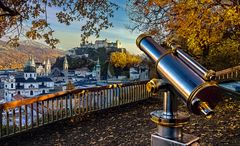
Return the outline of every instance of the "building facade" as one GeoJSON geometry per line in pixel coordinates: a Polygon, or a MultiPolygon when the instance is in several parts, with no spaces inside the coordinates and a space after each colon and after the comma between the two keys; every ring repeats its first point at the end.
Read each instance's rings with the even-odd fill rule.
{"type": "Polygon", "coordinates": [[[37,62],[36,64],[34,58],[32,57],[30,57],[26,64],[25,65],[25,66],[29,66],[30,65],[36,68],[36,72],[38,76],[46,76],[50,75],[51,71],[51,63],[49,59],[48,58],[46,62],[44,59],[43,63],[37,62]]]}
{"type": "Polygon", "coordinates": [[[36,65],[33,59],[31,57],[30,59],[26,64],[24,68],[24,71],[23,76],[20,76],[10,75],[9,78],[4,81],[4,97],[6,101],[10,101],[14,100],[13,97],[17,95],[20,95],[26,98],[33,97],[42,94],[46,94],[51,92],[51,90],[54,90],[54,83],[49,77],[43,76],[38,76],[37,72],[36,71],[36,65]]]}

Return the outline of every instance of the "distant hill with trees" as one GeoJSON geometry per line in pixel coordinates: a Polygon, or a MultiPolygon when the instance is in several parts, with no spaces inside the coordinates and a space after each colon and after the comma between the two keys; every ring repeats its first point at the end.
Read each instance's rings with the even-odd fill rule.
{"type": "MultiPolygon", "coordinates": [[[[138,63],[142,62],[140,60],[140,56],[136,57],[135,55],[131,55],[123,48],[114,48],[116,47],[108,48],[96,48],[98,49],[90,48],[84,48],[78,47],[80,48],[74,48],[70,50],[74,50],[75,54],[73,55],[67,55],[67,59],[69,64],[69,69],[73,70],[79,68],[86,67],[91,70],[93,70],[93,69],[96,64],[98,59],[99,59],[101,67],[101,75],[104,79],[106,78],[108,73],[108,69],[113,76],[117,72],[119,76],[122,73],[124,75],[128,74],[130,65],[125,66],[127,67],[122,67],[122,69],[120,69],[114,65],[116,63],[111,62],[111,56],[113,56],[114,53],[115,55],[115,59],[112,59],[113,62],[113,60],[117,61],[118,55],[119,54],[128,54],[128,63],[130,60],[129,61],[130,57],[132,59],[136,58],[138,63]]],[[[62,69],[64,58],[65,57],[58,57],[55,64],[52,66],[62,69]]],[[[123,58],[119,58],[119,62],[123,60],[123,58]]],[[[137,63],[133,63],[134,65],[137,63]]]]}
{"type": "Polygon", "coordinates": [[[49,58],[52,61],[50,62],[55,62],[55,59],[60,56],[64,56],[64,52],[60,50],[56,49],[52,49],[44,44],[32,41],[26,41],[20,42],[20,44],[19,46],[15,48],[10,46],[5,42],[4,41],[0,41],[0,69],[22,69],[24,65],[30,56],[33,56],[36,62],[41,62],[49,58]]]}

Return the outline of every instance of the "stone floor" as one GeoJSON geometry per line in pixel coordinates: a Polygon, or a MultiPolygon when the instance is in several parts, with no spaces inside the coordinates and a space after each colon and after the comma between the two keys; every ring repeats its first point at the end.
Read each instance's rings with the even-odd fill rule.
{"type": "MultiPolygon", "coordinates": [[[[1,140],[0,145],[12,146],[21,145],[25,146],[42,145],[56,145],[54,146],[71,145],[87,146],[89,145],[112,146],[119,145],[123,146],[128,145],[132,146],[134,145],[143,146],[150,145],[150,135],[156,130],[156,126],[149,120],[149,113],[154,110],[159,109],[161,105],[159,99],[152,98],[147,100],[119,107],[96,112],[94,113],[88,114],[82,117],[78,117],[62,121],[46,126],[26,132],[20,135],[1,140]]],[[[240,101],[236,101],[228,98],[225,102],[217,107],[215,116],[210,119],[207,119],[201,116],[191,115],[191,120],[184,130],[186,133],[193,134],[200,137],[201,145],[240,145],[240,101]]],[[[186,110],[181,105],[180,110],[186,110]]]]}

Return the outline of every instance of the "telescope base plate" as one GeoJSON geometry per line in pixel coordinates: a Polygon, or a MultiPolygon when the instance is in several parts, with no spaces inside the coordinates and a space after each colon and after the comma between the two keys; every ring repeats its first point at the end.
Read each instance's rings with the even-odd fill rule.
{"type": "Polygon", "coordinates": [[[157,133],[155,133],[151,135],[151,146],[199,146],[198,140],[199,142],[199,137],[198,137],[188,134],[183,133],[183,134],[181,138],[177,138],[173,139],[165,138],[161,136],[157,133]]]}

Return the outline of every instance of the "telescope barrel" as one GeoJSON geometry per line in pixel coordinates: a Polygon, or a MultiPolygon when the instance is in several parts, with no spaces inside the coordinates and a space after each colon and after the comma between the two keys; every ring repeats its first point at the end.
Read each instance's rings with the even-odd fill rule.
{"type": "MultiPolygon", "coordinates": [[[[200,66],[187,55],[181,51],[179,51],[179,56],[166,49],[159,45],[148,35],[143,34],[138,37],[136,42],[138,47],[153,60],[156,64],[157,71],[179,92],[184,102],[187,106],[190,111],[196,114],[203,114],[207,116],[213,113],[212,107],[213,109],[217,103],[220,99],[221,94],[219,92],[219,88],[215,82],[209,82],[203,79],[200,74],[202,67],[200,66]],[[193,69],[199,67],[199,73],[195,71],[198,69],[193,69]]],[[[207,72],[205,69],[201,71],[203,73],[207,72]]]]}
{"type": "Polygon", "coordinates": [[[180,49],[179,48],[172,45],[169,46],[177,53],[175,53],[179,58],[182,61],[187,65],[195,72],[205,80],[211,80],[215,79],[215,75],[216,76],[214,71],[210,70],[208,70],[200,64],[191,58],[190,56],[180,49]]]}

